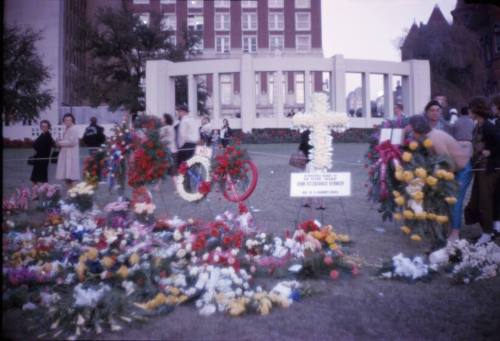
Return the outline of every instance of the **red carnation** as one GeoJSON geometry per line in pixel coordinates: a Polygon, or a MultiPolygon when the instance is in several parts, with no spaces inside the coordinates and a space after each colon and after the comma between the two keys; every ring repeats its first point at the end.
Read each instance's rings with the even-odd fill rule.
{"type": "Polygon", "coordinates": [[[198,190],[201,194],[206,195],[210,192],[211,188],[211,186],[210,182],[206,181],[204,181],[199,185],[198,190]]]}
{"type": "Polygon", "coordinates": [[[188,169],[188,166],[186,162],[183,162],[178,168],[178,170],[179,174],[184,175],[185,175],[188,169]]]}

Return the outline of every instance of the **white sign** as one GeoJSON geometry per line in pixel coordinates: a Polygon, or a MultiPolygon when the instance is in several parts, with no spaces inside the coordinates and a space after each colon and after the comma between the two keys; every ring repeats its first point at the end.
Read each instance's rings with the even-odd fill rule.
{"type": "Polygon", "coordinates": [[[403,129],[395,128],[382,128],[380,134],[379,143],[381,143],[387,140],[388,140],[394,145],[401,145],[403,141],[403,129]]]}
{"type": "Polygon", "coordinates": [[[351,172],[336,172],[334,173],[291,173],[290,197],[326,197],[349,196],[351,195],[351,172]]]}

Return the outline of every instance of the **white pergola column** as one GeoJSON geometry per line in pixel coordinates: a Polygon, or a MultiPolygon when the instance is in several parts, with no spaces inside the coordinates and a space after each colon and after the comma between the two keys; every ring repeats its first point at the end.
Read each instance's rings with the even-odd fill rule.
{"type": "Polygon", "coordinates": [[[175,116],[175,84],[173,78],[169,77],[169,69],[174,67],[174,63],[164,60],[158,60],[154,61],[146,61],[146,87],[145,91],[146,105],[146,114],[160,116],[167,112],[175,116]]]}
{"type": "Polygon", "coordinates": [[[198,113],[197,106],[197,84],[195,76],[192,74],[188,74],[188,104],[189,112],[195,115],[199,114],[198,113]]]}
{"type": "Polygon", "coordinates": [[[285,122],[284,109],[283,86],[283,71],[279,70],[274,72],[273,80],[274,79],[273,85],[274,99],[274,106],[274,110],[277,116],[278,126],[281,127],[286,126],[285,122]]]}
{"type": "Polygon", "coordinates": [[[405,114],[410,115],[418,114],[421,113],[420,111],[416,112],[412,111],[412,101],[410,89],[411,85],[410,84],[410,76],[403,76],[402,79],[402,93],[404,109],[405,114]]]}
{"type": "Polygon", "coordinates": [[[346,95],[345,72],[345,61],[343,55],[336,55],[332,57],[333,64],[330,94],[332,102],[332,110],[339,112],[346,112],[346,95]]]}
{"type": "Polygon", "coordinates": [[[220,92],[220,86],[219,73],[213,73],[212,76],[213,81],[212,90],[213,113],[213,125],[218,127],[222,125],[221,119],[221,115],[220,92]]]}
{"type": "Polygon", "coordinates": [[[362,89],[363,107],[364,115],[366,124],[369,124],[371,119],[371,113],[370,92],[370,73],[365,71],[362,75],[362,89]]]}
{"type": "Polygon", "coordinates": [[[408,111],[410,113],[417,114],[423,112],[426,103],[430,100],[431,96],[431,91],[430,86],[431,82],[430,75],[430,65],[428,60],[410,60],[410,93],[412,94],[411,101],[411,105],[408,111]]]}
{"type": "Polygon", "coordinates": [[[240,88],[241,100],[241,126],[243,132],[251,132],[254,125],[256,114],[256,105],[255,82],[255,73],[253,67],[252,55],[247,54],[243,54],[241,58],[240,88]]]}
{"type": "Polygon", "coordinates": [[[306,112],[310,112],[311,108],[311,93],[312,95],[311,88],[311,73],[309,69],[304,70],[304,89],[305,95],[304,93],[305,105],[305,110],[306,112]]]}
{"type": "Polygon", "coordinates": [[[387,73],[389,74],[384,74],[384,109],[386,117],[391,118],[391,120],[394,116],[394,110],[393,112],[394,105],[393,92],[392,90],[393,86],[392,82],[393,78],[393,74],[391,73],[387,73]]]}

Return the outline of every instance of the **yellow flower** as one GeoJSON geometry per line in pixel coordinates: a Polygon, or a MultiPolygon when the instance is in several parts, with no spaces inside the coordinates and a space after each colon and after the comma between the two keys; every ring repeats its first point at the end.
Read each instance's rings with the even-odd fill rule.
{"type": "Polygon", "coordinates": [[[413,211],[409,210],[404,210],[403,213],[404,218],[407,219],[414,219],[414,215],[413,211]]]}
{"type": "Polygon", "coordinates": [[[433,144],[431,140],[427,138],[427,140],[426,138],[423,142],[424,147],[426,148],[430,148],[434,145],[433,144]]]}
{"type": "Polygon", "coordinates": [[[432,176],[428,176],[426,179],[426,183],[430,186],[434,186],[438,183],[438,179],[432,176]]]}
{"type": "Polygon", "coordinates": [[[424,220],[428,217],[427,216],[426,212],[419,212],[415,214],[416,219],[419,220],[424,220]]]}
{"type": "Polygon", "coordinates": [[[338,250],[339,248],[338,244],[334,243],[330,243],[332,244],[329,244],[329,248],[332,250],[338,250]]]}
{"type": "Polygon", "coordinates": [[[80,281],[83,281],[85,277],[85,273],[87,268],[85,264],[81,262],[77,264],[76,271],[76,272],[80,281]]]}
{"type": "Polygon", "coordinates": [[[433,213],[428,213],[427,215],[427,219],[430,220],[434,220],[436,219],[436,215],[433,213]]]}
{"type": "Polygon", "coordinates": [[[448,196],[450,197],[446,197],[445,200],[448,204],[452,205],[456,203],[457,201],[458,200],[454,197],[452,196],[448,196]]]}
{"type": "Polygon", "coordinates": [[[448,216],[444,215],[437,215],[436,217],[436,221],[441,224],[444,224],[448,222],[449,220],[448,216]]]}
{"type": "Polygon", "coordinates": [[[447,173],[446,171],[442,169],[437,169],[439,170],[435,171],[435,174],[437,178],[442,179],[446,177],[446,173],[447,173]]]}
{"type": "Polygon", "coordinates": [[[427,177],[427,172],[424,168],[420,167],[415,170],[415,175],[418,177],[423,179],[427,177]]]}
{"type": "Polygon", "coordinates": [[[96,260],[96,259],[98,255],[98,251],[97,249],[92,247],[87,252],[87,258],[92,261],[96,260]]]}
{"type": "Polygon", "coordinates": [[[396,198],[394,199],[396,200],[394,200],[397,205],[401,206],[405,204],[405,200],[404,197],[400,196],[396,198]]]}
{"type": "Polygon", "coordinates": [[[394,197],[398,197],[402,195],[398,192],[398,191],[394,190],[392,193],[394,197]]]}
{"type": "Polygon", "coordinates": [[[124,265],[123,265],[117,270],[116,274],[123,278],[127,278],[128,274],[128,268],[124,265]]]}
{"type": "Polygon", "coordinates": [[[410,150],[416,150],[418,147],[418,142],[414,141],[410,142],[409,146],[410,150]]]}
{"type": "Polygon", "coordinates": [[[403,172],[401,171],[396,171],[395,173],[395,177],[398,181],[402,181],[403,179],[403,172]]]}
{"type": "Polygon", "coordinates": [[[107,269],[111,268],[115,263],[114,259],[112,257],[106,256],[101,261],[102,266],[107,269]]]}
{"type": "Polygon", "coordinates": [[[402,217],[401,213],[393,213],[393,219],[397,221],[399,221],[403,218],[402,217]]]}
{"type": "Polygon", "coordinates": [[[406,234],[410,234],[411,233],[411,229],[408,226],[404,225],[406,226],[401,226],[401,228],[400,228],[402,231],[403,232],[406,234]]]}
{"type": "Polygon", "coordinates": [[[421,191],[417,191],[417,192],[413,194],[413,198],[417,201],[421,201],[424,197],[424,193],[421,191]]]}
{"type": "Polygon", "coordinates": [[[138,263],[140,259],[139,255],[136,253],[132,254],[129,258],[129,261],[130,265],[134,265],[138,264],[138,263]]]}
{"type": "Polygon", "coordinates": [[[404,171],[403,176],[405,182],[410,182],[414,177],[413,172],[411,171],[404,171]]]}
{"type": "Polygon", "coordinates": [[[413,234],[411,237],[411,240],[419,242],[423,239],[417,234],[413,234]]]}
{"type": "Polygon", "coordinates": [[[404,152],[402,156],[402,160],[406,162],[410,162],[412,158],[412,154],[409,152],[404,152]]]}
{"type": "Polygon", "coordinates": [[[455,178],[454,173],[450,172],[446,172],[444,176],[445,179],[449,181],[453,180],[455,178]]]}

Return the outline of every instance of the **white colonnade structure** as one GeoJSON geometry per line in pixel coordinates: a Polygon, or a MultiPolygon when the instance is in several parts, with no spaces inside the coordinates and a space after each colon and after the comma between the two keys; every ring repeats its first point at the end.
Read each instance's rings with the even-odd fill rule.
{"type": "Polygon", "coordinates": [[[352,73],[361,75],[361,97],[363,117],[350,117],[350,128],[370,128],[381,122],[382,118],[370,115],[373,98],[370,87],[370,75],[383,75],[383,102],[385,117],[393,117],[394,76],[401,76],[402,100],[407,114],[421,113],[425,105],[430,99],[430,68],[428,60],[411,60],[400,62],[346,59],[341,55],[336,55],[331,58],[325,58],[309,56],[291,57],[278,56],[266,57],[243,54],[240,58],[230,59],[195,60],[174,63],[166,60],[148,61],[146,65],[146,113],[160,116],[164,113],[175,113],[175,77],[187,77],[188,89],[188,105],[190,112],[197,112],[197,77],[201,75],[211,75],[212,89],[210,94],[211,104],[211,118],[214,127],[221,127],[223,118],[228,118],[231,127],[248,132],[257,128],[292,128],[291,118],[285,115],[286,87],[285,79],[289,72],[303,73],[304,107],[306,111],[310,110],[310,97],[313,92],[312,74],[329,73],[327,88],[332,110],[338,112],[346,112],[346,74],[352,73]],[[227,74],[239,74],[240,89],[239,114],[235,117],[222,115],[221,92],[221,77],[227,74]],[[273,100],[271,105],[272,115],[260,117],[258,113],[257,75],[264,72],[273,76],[273,100]]]}

